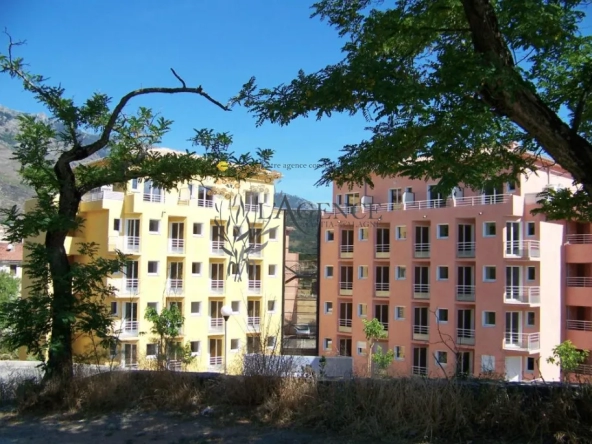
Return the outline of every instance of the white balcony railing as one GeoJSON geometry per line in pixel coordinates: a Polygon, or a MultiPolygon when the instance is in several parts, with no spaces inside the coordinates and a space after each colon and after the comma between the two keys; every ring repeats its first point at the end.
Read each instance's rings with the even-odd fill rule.
{"type": "Polygon", "coordinates": [[[224,330],[224,319],[222,318],[211,317],[210,319],[210,323],[209,328],[210,332],[222,333],[224,330]]]}
{"type": "Polygon", "coordinates": [[[506,286],[505,291],[505,303],[531,304],[540,304],[540,287],[536,286],[506,286]]]}
{"type": "Polygon", "coordinates": [[[457,285],[456,288],[456,299],[460,301],[474,301],[475,299],[475,285],[457,285]]]}
{"type": "Polygon", "coordinates": [[[224,250],[223,249],[224,245],[224,241],[211,241],[211,254],[221,256],[225,254],[224,250]]]}
{"type": "Polygon", "coordinates": [[[592,364],[581,364],[576,367],[575,372],[576,374],[587,375],[592,375],[592,364]]]}
{"type": "Polygon", "coordinates": [[[139,292],[139,279],[135,278],[123,278],[122,280],[122,284],[120,289],[120,293],[124,293],[126,295],[137,295],[139,292]]]}
{"type": "Polygon", "coordinates": [[[263,247],[261,243],[251,243],[250,241],[248,248],[248,253],[250,257],[261,257],[262,255],[263,247]]]}
{"type": "Polygon", "coordinates": [[[570,287],[592,287],[592,277],[567,277],[567,286],[570,287]]]}
{"type": "Polygon", "coordinates": [[[203,207],[212,208],[214,205],[213,199],[197,199],[197,206],[199,207],[203,207]]]}
{"type": "Polygon", "coordinates": [[[210,283],[210,289],[211,293],[216,294],[223,294],[224,292],[224,280],[211,280],[210,283]]]}
{"type": "Polygon", "coordinates": [[[414,246],[415,257],[418,258],[422,258],[429,257],[430,255],[430,243],[415,243],[414,246]]]}
{"type": "Polygon", "coordinates": [[[247,327],[253,329],[259,329],[260,327],[261,318],[258,316],[249,316],[247,319],[247,327]]]}
{"type": "Polygon", "coordinates": [[[535,351],[540,349],[540,333],[530,333],[526,334],[524,333],[506,332],[504,340],[504,349],[517,350],[531,351],[535,351]]]}
{"type": "Polygon", "coordinates": [[[580,320],[569,320],[568,318],[567,323],[567,329],[571,330],[588,331],[592,331],[592,321],[580,320]]]}
{"type": "Polygon", "coordinates": [[[427,367],[421,366],[412,366],[412,374],[415,376],[427,376],[427,367]]]}
{"type": "Polygon", "coordinates": [[[138,236],[124,236],[124,252],[127,253],[135,253],[140,251],[140,237],[138,236]]]}
{"type": "Polygon", "coordinates": [[[347,244],[345,245],[341,245],[341,253],[353,253],[354,249],[354,245],[352,244],[347,244]]]}
{"type": "Polygon", "coordinates": [[[428,284],[414,284],[413,287],[414,294],[420,294],[429,295],[430,293],[430,285],[428,284]]]}
{"type": "Polygon", "coordinates": [[[167,291],[169,295],[182,295],[184,290],[183,285],[183,279],[173,279],[169,278],[168,280],[167,278],[167,291]]]}
{"type": "Polygon", "coordinates": [[[375,252],[378,253],[389,253],[390,251],[390,244],[386,243],[388,244],[376,244],[375,247],[375,252]]]}
{"type": "Polygon", "coordinates": [[[212,367],[218,367],[222,366],[223,361],[223,357],[221,356],[210,356],[209,359],[209,366],[212,367]]]}
{"type": "Polygon", "coordinates": [[[339,283],[340,289],[341,290],[352,290],[353,288],[353,282],[350,282],[344,281],[339,283]]]}
{"type": "Polygon", "coordinates": [[[375,291],[390,291],[390,283],[388,282],[375,282],[375,291]]]}
{"type": "Polygon", "coordinates": [[[339,326],[342,327],[350,327],[351,329],[352,323],[352,319],[342,318],[340,318],[339,321],[339,326]]]}
{"type": "Polygon", "coordinates": [[[474,345],[475,343],[475,329],[457,328],[457,343],[463,345],[474,345]]]}
{"type": "Polygon", "coordinates": [[[122,320],[121,327],[121,334],[124,336],[137,336],[138,334],[139,321],[126,320],[122,320]]]}
{"type": "Polygon", "coordinates": [[[244,205],[245,209],[245,211],[250,212],[258,212],[260,207],[258,203],[248,203],[244,205]]]}
{"type": "Polygon", "coordinates": [[[83,195],[81,201],[84,202],[88,202],[104,200],[111,200],[122,201],[124,198],[124,193],[115,191],[104,190],[104,191],[95,192],[91,192],[83,195]]]}
{"type": "Polygon", "coordinates": [[[147,202],[158,203],[164,203],[165,200],[164,193],[155,194],[153,193],[144,193],[143,196],[143,201],[147,202]]]}
{"type": "Polygon", "coordinates": [[[566,236],[566,243],[569,244],[592,244],[592,234],[571,234],[566,236]]]}
{"type": "Polygon", "coordinates": [[[388,331],[389,323],[387,322],[380,322],[382,325],[384,329],[384,331],[388,331]]]}
{"type": "Polygon", "coordinates": [[[429,333],[429,326],[425,325],[413,325],[413,334],[416,335],[428,335],[429,333]]]}
{"type": "Polygon", "coordinates": [[[540,258],[540,242],[535,240],[522,240],[520,241],[505,241],[505,250],[506,256],[514,257],[529,258],[540,258]]]}
{"type": "Polygon", "coordinates": [[[261,294],[261,281],[259,280],[248,280],[248,293],[253,294],[261,294]]]}
{"type": "Polygon", "coordinates": [[[475,255],[475,249],[476,243],[474,242],[458,242],[457,245],[457,256],[460,257],[474,257],[475,255]]]}
{"type": "Polygon", "coordinates": [[[183,254],[184,252],[184,239],[178,238],[170,238],[169,241],[169,251],[170,253],[179,254],[183,254]]]}

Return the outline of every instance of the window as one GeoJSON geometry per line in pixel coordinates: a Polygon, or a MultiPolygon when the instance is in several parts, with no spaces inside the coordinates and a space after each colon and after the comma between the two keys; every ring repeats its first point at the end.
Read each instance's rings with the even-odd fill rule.
{"type": "Polygon", "coordinates": [[[495,372],[495,357],[491,355],[482,355],[481,358],[481,372],[484,373],[488,373],[495,372]]]}
{"type": "Polygon", "coordinates": [[[436,363],[440,364],[441,365],[446,365],[447,363],[447,352],[445,351],[436,351],[436,363]]]}
{"type": "Polygon", "coordinates": [[[535,236],[536,234],[536,223],[534,222],[527,222],[526,231],[527,236],[535,236]]]}
{"type": "Polygon", "coordinates": [[[363,228],[359,228],[359,240],[363,241],[368,240],[369,236],[368,228],[366,227],[361,227],[363,228]]]}
{"type": "Polygon", "coordinates": [[[237,263],[231,263],[231,274],[234,275],[239,275],[240,273],[239,274],[240,269],[237,263]]]}
{"type": "Polygon", "coordinates": [[[275,312],[276,308],[276,301],[274,300],[272,300],[267,302],[268,312],[275,312]]]}
{"type": "Polygon", "coordinates": [[[494,266],[485,266],[484,269],[483,274],[483,278],[484,282],[494,282],[496,279],[496,267],[494,266]]]}
{"type": "Polygon", "coordinates": [[[157,352],[157,344],[147,344],[146,347],[146,356],[149,357],[156,356],[157,352]]]}
{"type": "Polygon", "coordinates": [[[116,316],[118,313],[118,303],[116,302],[111,302],[110,306],[111,308],[111,314],[112,316],[116,316]]]}
{"type": "Polygon", "coordinates": [[[136,178],[131,180],[131,189],[134,190],[138,190],[138,179],[136,178]]]}
{"type": "Polygon", "coordinates": [[[273,241],[277,241],[278,237],[278,228],[276,227],[269,230],[269,240],[273,241]]]}
{"type": "Polygon", "coordinates": [[[404,360],[405,353],[404,352],[405,347],[403,346],[395,346],[394,349],[394,359],[397,360],[404,360]]]}
{"type": "Polygon", "coordinates": [[[240,312],[240,301],[232,301],[231,304],[231,309],[233,314],[239,314],[240,312]]]}
{"type": "Polygon", "coordinates": [[[332,348],[332,339],[328,338],[325,338],[324,341],[324,349],[327,350],[331,350],[332,348]]]}
{"type": "Polygon", "coordinates": [[[151,302],[147,303],[147,308],[152,308],[158,312],[158,302],[151,302]]]}
{"type": "Polygon", "coordinates": [[[113,220],[113,230],[119,232],[121,228],[121,220],[117,218],[113,220]]]}
{"type": "Polygon", "coordinates": [[[273,336],[269,336],[267,339],[267,346],[268,348],[272,348],[275,347],[276,343],[276,338],[273,336]]]}
{"type": "Polygon", "coordinates": [[[200,354],[201,349],[200,344],[201,346],[200,341],[191,341],[190,344],[191,350],[191,354],[192,356],[196,356],[200,354]]]}
{"type": "Polygon", "coordinates": [[[333,312],[333,303],[331,302],[325,302],[325,309],[324,307],[325,314],[332,314],[333,312]]]}
{"type": "Polygon", "coordinates": [[[334,240],[334,230],[326,230],[325,234],[325,238],[326,242],[333,242],[334,240]]]}
{"type": "Polygon", "coordinates": [[[483,326],[486,327],[494,327],[496,324],[496,313],[492,311],[484,311],[483,314],[483,326]]]}
{"type": "Polygon", "coordinates": [[[492,237],[496,236],[496,223],[494,222],[485,222],[483,225],[483,236],[486,237],[492,237]]]}
{"type": "Polygon", "coordinates": [[[447,266],[438,266],[437,269],[437,279],[442,281],[447,280],[448,280],[449,274],[449,270],[447,266]]]}
{"type": "Polygon", "coordinates": [[[404,320],[405,318],[405,311],[403,306],[398,306],[396,307],[395,308],[395,320],[404,320]]]}
{"type": "Polygon", "coordinates": [[[358,304],[358,316],[361,317],[366,317],[367,315],[367,304],[366,304],[360,303],[362,304],[358,304]]]}
{"type": "Polygon", "coordinates": [[[366,342],[360,341],[358,341],[357,344],[357,354],[363,356],[366,354],[366,342]]]}
{"type": "Polygon", "coordinates": [[[238,339],[231,339],[230,344],[230,351],[233,352],[238,352],[239,350],[240,344],[240,340],[238,339]]]}
{"type": "Polygon", "coordinates": [[[149,219],[149,232],[152,233],[159,233],[160,231],[160,220],[149,219]]]}
{"type": "Polygon", "coordinates": [[[437,317],[438,323],[447,323],[449,318],[448,317],[448,309],[438,309],[437,312],[437,317]]]}
{"type": "Polygon", "coordinates": [[[404,266],[397,266],[396,269],[396,279],[399,280],[405,280],[406,278],[406,267],[404,266]]]}
{"type": "Polygon", "coordinates": [[[364,279],[368,278],[368,267],[367,265],[363,265],[358,267],[358,271],[359,271],[358,275],[359,279],[364,279]]]}
{"type": "Polygon", "coordinates": [[[268,275],[271,277],[276,277],[277,269],[277,265],[273,264],[269,264],[271,265],[268,265],[268,275]]]}
{"type": "Polygon", "coordinates": [[[535,312],[529,311],[530,312],[526,312],[526,326],[530,327],[534,327],[536,322],[535,312]]]}
{"type": "Polygon", "coordinates": [[[157,275],[158,273],[158,261],[148,261],[147,268],[147,273],[150,275],[157,275]]]}
{"type": "Polygon", "coordinates": [[[236,226],[234,226],[233,229],[233,236],[235,239],[240,236],[240,227],[236,226]]]}
{"type": "Polygon", "coordinates": [[[191,308],[191,315],[200,315],[201,313],[201,302],[191,302],[190,306],[191,308]]]}
{"type": "Polygon", "coordinates": [[[534,281],[536,278],[536,269],[534,266],[531,266],[527,267],[527,280],[532,281],[534,281]]]}
{"type": "Polygon", "coordinates": [[[192,274],[195,275],[201,275],[202,265],[202,263],[200,262],[192,262],[192,274]]]}
{"type": "Polygon", "coordinates": [[[535,358],[533,357],[527,357],[526,360],[526,371],[529,372],[534,372],[535,368],[535,358]]]}
{"type": "Polygon", "coordinates": [[[508,182],[507,185],[507,191],[508,193],[512,192],[516,190],[516,183],[514,182],[508,182]]]}
{"type": "Polygon", "coordinates": [[[447,224],[441,224],[437,225],[437,238],[440,239],[447,239],[449,236],[449,225],[447,224]]]}
{"type": "Polygon", "coordinates": [[[328,278],[332,278],[333,276],[333,266],[326,266],[325,269],[325,277],[328,278]]]}
{"type": "Polygon", "coordinates": [[[196,236],[202,236],[203,230],[203,223],[193,223],[193,235],[196,236]]]}
{"type": "Polygon", "coordinates": [[[396,240],[403,240],[407,239],[407,233],[406,226],[397,226],[395,230],[395,234],[396,240]]]}

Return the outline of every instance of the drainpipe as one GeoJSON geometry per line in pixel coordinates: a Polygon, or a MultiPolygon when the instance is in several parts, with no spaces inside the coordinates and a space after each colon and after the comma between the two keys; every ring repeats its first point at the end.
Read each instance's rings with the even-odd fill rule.
{"type": "Polygon", "coordinates": [[[286,220],[285,216],[286,214],[286,210],[282,209],[283,232],[282,243],[283,252],[282,253],[283,257],[282,266],[282,277],[282,299],[281,322],[282,322],[281,327],[282,339],[280,349],[280,354],[284,356],[284,340],[285,334],[284,330],[285,322],[285,277],[286,255],[286,220]]]}
{"type": "Polygon", "coordinates": [[[316,336],[317,337],[315,347],[315,356],[319,356],[320,348],[320,315],[321,307],[320,286],[321,266],[320,268],[321,245],[321,235],[322,215],[318,211],[318,217],[319,217],[317,229],[317,260],[316,258],[317,266],[317,298],[316,327],[317,331],[316,336]]]}

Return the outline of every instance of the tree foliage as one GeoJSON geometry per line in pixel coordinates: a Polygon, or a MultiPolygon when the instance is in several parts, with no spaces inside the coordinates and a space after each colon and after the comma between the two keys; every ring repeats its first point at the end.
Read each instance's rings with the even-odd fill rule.
{"type": "MultiPolygon", "coordinates": [[[[51,114],[51,122],[43,121],[33,116],[20,116],[20,129],[13,157],[20,162],[20,173],[24,182],[34,190],[37,201],[36,207],[23,215],[16,207],[3,211],[7,228],[7,239],[14,242],[43,235],[41,243],[29,244],[29,264],[25,271],[33,282],[27,299],[11,304],[2,314],[11,326],[12,334],[9,340],[14,347],[25,346],[37,354],[48,350],[46,378],[72,376],[72,343],[76,333],[90,327],[102,329],[111,321],[96,298],[104,297],[109,290],[100,284],[101,280],[118,270],[124,258],[118,257],[110,261],[98,258],[84,265],[70,264],[64,245],[66,237],[81,227],[84,221],[77,215],[82,196],[94,188],[112,184],[124,185],[132,179],[151,180],[154,186],[168,191],[189,180],[199,180],[206,177],[225,178],[240,181],[261,173],[262,169],[268,167],[272,152],[268,150],[258,150],[256,155],[232,153],[229,149],[233,138],[228,134],[206,129],[196,130],[191,140],[194,146],[204,150],[201,156],[190,153],[164,153],[151,150],[171,128],[172,122],[142,106],[135,112],[127,112],[126,107],[133,98],[155,94],[193,94],[225,111],[230,109],[207,94],[201,86],[191,87],[172,69],[173,74],[182,85],[178,87],[150,87],[133,90],[122,97],[112,106],[112,97],[97,92],[81,104],[68,97],[63,87],[50,85],[44,77],[28,71],[22,58],[15,57],[13,52],[20,42],[13,42],[9,35],[8,52],[0,55],[0,71],[21,83],[51,114]],[[97,140],[86,145],[82,140],[82,132],[97,134],[97,140]],[[100,152],[107,153],[101,162],[88,162],[100,152]],[[223,161],[228,163],[228,168],[221,172],[216,166],[223,161]]],[[[86,246],[81,254],[91,254],[93,248],[86,246]]]]}
{"type": "Polygon", "coordinates": [[[4,271],[0,271],[0,304],[9,301],[15,300],[19,295],[20,283],[20,279],[19,279],[4,271]]]}
{"type": "Polygon", "coordinates": [[[404,175],[413,178],[440,179],[439,192],[446,193],[459,184],[480,190],[485,182],[503,183],[531,169],[536,159],[543,151],[572,174],[581,192],[574,197],[567,191],[563,197],[563,210],[577,207],[580,214],[588,215],[592,192],[592,39],[579,33],[578,27],[585,15],[582,9],[588,0],[398,0],[384,5],[378,0],[321,0],[313,5],[314,15],[326,21],[345,39],[342,61],[309,74],[300,71],[291,82],[271,88],[258,88],[253,77],[231,103],[245,106],[256,116],[258,126],[266,121],[286,125],[296,118],[314,113],[318,119],[336,113],[363,114],[369,124],[370,138],[345,146],[339,159],[321,159],[323,172],[318,184],[372,184],[372,176],[404,175]],[[560,113],[569,115],[569,119],[562,120],[560,113]]]}
{"type": "Polygon", "coordinates": [[[586,360],[590,352],[586,350],[578,350],[572,342],[568,340],[566,340],[552,349],[552,356],[547,358],[547,363],[554,364],[560,367],[563,373],[565,379],[567,379],[569,374],[576,371],[579,365],[582,365],[586,360]]]}
{"type": "MultiPolygon", "coordinates": [[[[372,370],[373,354],[374,346],[378,341],[388,339],[388,332],[384,330],[384,325],[377,319],[375,318],[369,321],[365,319],[362,320],[364,333],[368,342],[367,347],[368,352],[367,356],[368,360],[367,364],[368,366],[368,374],[371,375],[372,370]]],[[[381,366],[385,361],[385,356],[381,354],[375,362],[377,362],[381,370],[386,369],[381,366]]]]}

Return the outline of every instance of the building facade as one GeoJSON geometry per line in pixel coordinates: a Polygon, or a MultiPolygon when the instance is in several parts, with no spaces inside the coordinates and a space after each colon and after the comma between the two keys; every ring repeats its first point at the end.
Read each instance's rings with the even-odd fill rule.
{"type": "MultiPolygon", "coordinates": [[[[494,374],[516,381],[540,378],[553,381],[559,378],[559,367],[546,362],[555,346],[568,338],[580,349],[592,349],[592,236],[589,224],[549,221],[542,215],[532,216],[538,194],[547,187],[571,187],[573,178],[559,167],[539,161],[538,170],[502,187],[485,186],[483,190],[455,189],[450,197],[437,195],[431,190],[433,183],[399,177],[374,179],[375,188],[361,187],[345,190],[333,187],[334,209],[324,214],[321,224],[321,266],[319,350],[321,354],[352,356],[359,374],[367,367],[367,346],[362,320],[377,318],[388,332],[388,338],[376,345],[394,351],[395,359],[390,370],[399,375],[441,376],[456,373],[473,375],[494,374]]],[[[582,372],[589,371],[592,367],[582,366],[582,372]]]]}
{"type": "Polygon", "coordinates": [[[22,278],[23,243],[16,243],[0,242],[0,272],[5,272],[17,278],[22,278]]]}
{"type": "MultiPolygon", "coordinates": [[[[80,215],[85,219],[84,228],[66,239],[66,248],[73,262],[84,262],[89,259],[78,254],[79,242],[94,242],[99,244],[99,257],[112,257],[119,250],[131,257],[123,271],[110,277],[107,281],[117,289],[115,297],[106,301],[114,318],[114,332],[121,346],[107,353],[123,368],[141,368],[155,358],[157,352],[154,337],[149,333],[151,325],[145,318],[147,308],[179,307],[185,319],[178,341],[182,345],[188,344],[195,359],[189,368],[200,371],[222,371],[226,360],[229,372],[239,367],[244,354],[258,352],[263,348],[278,350],[281,342],[284,238],[284,213],[273,209],[274,180],[272,175],[251,180],[232,190],[209,179],[184,184],[180,189],[169,192],[153,187],[150,181],[130,181],[126,188],[116,185],[94,190],[84,196],[80,208],[80,215]],[[244,245],[249,253],[241,258],[246,262],[243,269],[229,266],[230,257],[222,248],[239,250],[244,245]],[[232,204],[235,194],[242,196],[244,209],[232,204]],[[225,305],[233,310],[225,325],[222,309],[225,305]]],[[[93,350],[91,338],[83,337],[74,344],[74,354],[83,355],[93,350]]],[[[33,208],[35,204],[34,200],[26,202],[26,210],[33,208]]],[[[27,241],[39,242],[41,238],[27,241]]]]}

